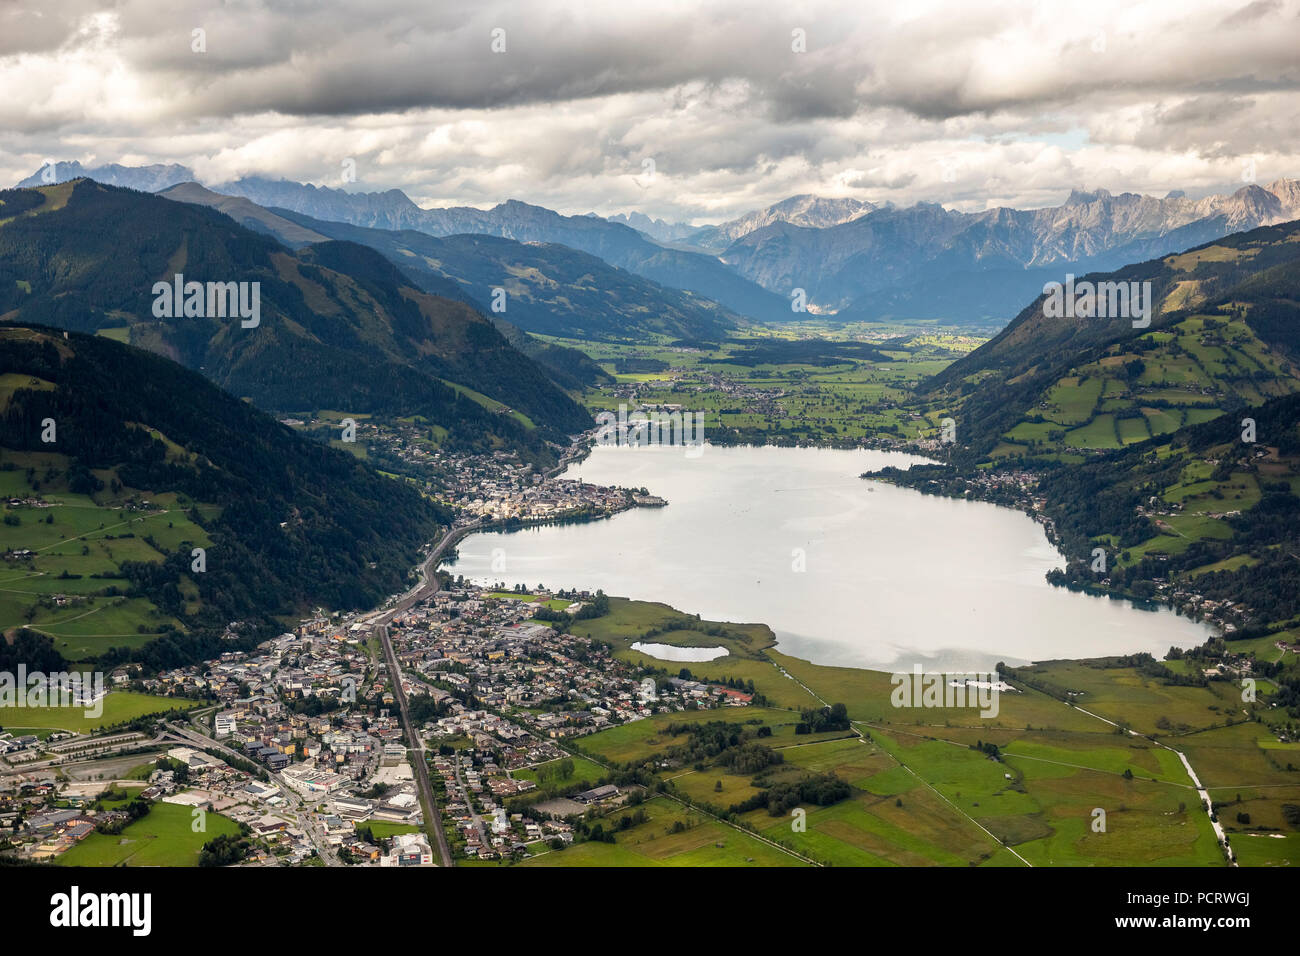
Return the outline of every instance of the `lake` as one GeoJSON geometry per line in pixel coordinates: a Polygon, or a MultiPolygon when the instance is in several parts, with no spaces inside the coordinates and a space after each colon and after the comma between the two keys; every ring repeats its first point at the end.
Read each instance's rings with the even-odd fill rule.
{"type": "Polygon", "coordinates": [[[661,660],[676,662],[705,662],[725,656],[729,653],[727,647],[715,646],[711,647],[691,646],[687,647],[656,643],[638,642],[632,643],[631,648],[661,660]]]}
{"type": "Polygon", "coordinates": [[[1152,610],[1047,585],[1045,573],[1065,562],[1038,524],[1025,514],[992,504],[935,497],[858,477],[887,464],[905,468],[923,458],[871,450],[707,446],[695,458],[676,447],[596,447],[586,460],[565,470],[564,476],[597,483],[645,489],[668,500],[668,507],[635,509],[606,520],[470,535],[445,568],[477,583],[584,589],[663,603],[710,620],[766,623],[778,637],[778,651],[821,663],[881,669],[986,670],[999,660],[1015,666],[1039,659],[1092,657],[1148,651],[1161,659],[1171,646],[1199,646],[1213,631],[1166,608],[1152,610]]]}

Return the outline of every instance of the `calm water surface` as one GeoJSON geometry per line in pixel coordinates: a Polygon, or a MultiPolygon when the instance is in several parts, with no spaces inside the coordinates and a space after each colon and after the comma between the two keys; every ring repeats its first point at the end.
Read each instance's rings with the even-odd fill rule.
{"type": "Polygon", "coordinates": [[[1194,647],[1211,633],[1207,627],[1164,609],[1156,611],[1048,586],[1045,573],[1065,563],[1039,525],[1020,512],[984,503],[940,498],[857,477],[887,464],[903,467],[923,459],[886,451],[772,448],[707,448],[695,458],[678,448],[597,447],[587,460],[566,470],[565,477],[645,489],[670,501],[666,508],[636,509],[603,521],[472,535],[460,543],[458,559],[443,566],[476,582],[587,589],[668,604],[712,620],[767,623],[777,635],[779,651],[822,663],[892,670],[921,662],[927,669],[972,670],[1053,658],[1078,658],[1147,651],[1161,658],[1171,646],[1194,647]]]}

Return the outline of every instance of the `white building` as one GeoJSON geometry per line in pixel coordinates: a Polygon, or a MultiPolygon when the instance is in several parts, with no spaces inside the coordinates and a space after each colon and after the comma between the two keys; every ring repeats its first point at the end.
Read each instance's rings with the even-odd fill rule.
{"type": "Polygon", "coordinates": [[[380,859],[380,866],[397,866],[432,865],[433,861],[432,852],[426,839],[423,834],[398,834],[393,837],[393,846],[389,853],[380,859]]]}

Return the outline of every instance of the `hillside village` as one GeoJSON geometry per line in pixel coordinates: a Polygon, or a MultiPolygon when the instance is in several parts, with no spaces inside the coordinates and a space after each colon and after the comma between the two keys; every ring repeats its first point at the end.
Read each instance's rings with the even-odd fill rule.
{"type": "MultiPolygon", "coordinates": [[[[381,467],[388,467],[420,484],[425,493],[453,509],[458,523],[485,522],[542,522],[566,519],[608,517],[643,503],[637,499],[645,491],[600,485],[556,476],[564,464],[582,456],[578,444],[561,450],[560,465],[545,472],[535,465],[522,460],[516,451],[496,451],[485,454],[473,454],[440,448],[419,428],[401,420],[358,424],[357,442],[367,448],[367,454],[381,467]]],[[[293,419],[295,426],[310,430],[333,426],[293,419]]]]}

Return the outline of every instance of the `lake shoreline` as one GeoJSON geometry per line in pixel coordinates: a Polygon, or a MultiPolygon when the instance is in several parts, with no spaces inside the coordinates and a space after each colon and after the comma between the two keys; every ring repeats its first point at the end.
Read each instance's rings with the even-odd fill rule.
{"type": "Polygon", "coordinates": [[[644,487],[673,501],[671,508],[624,511],[619,521],[529,529],[532,535],[494,533],[473,539],[444,570],[483,585],[501,583],[576,588],[689,608],[710,620],[766,622],[782,652],[823,664],[890,671],[920,663],[931,669],[979,672],[1000,661],[1018,666],[1049,658],[1084,659],[1145,652],[1162,658],[1171,646],[1197,647],[1211,637],[1203,626],[1161,607],[1139,620],[1132,605],[1051,587],[1044,576],[1066,560],[1045,536],[1042,525],[1019,511],[989,504],[913,494],[912,490],[862,481],[859,476],[874,465],[929,462],[874,450],[708,447],[692,460],[671,449],[594,448],[572,477],[605,485],[644,487]],[[490,549],[499,559],[493,568],[486,559],[490,549]]]}

